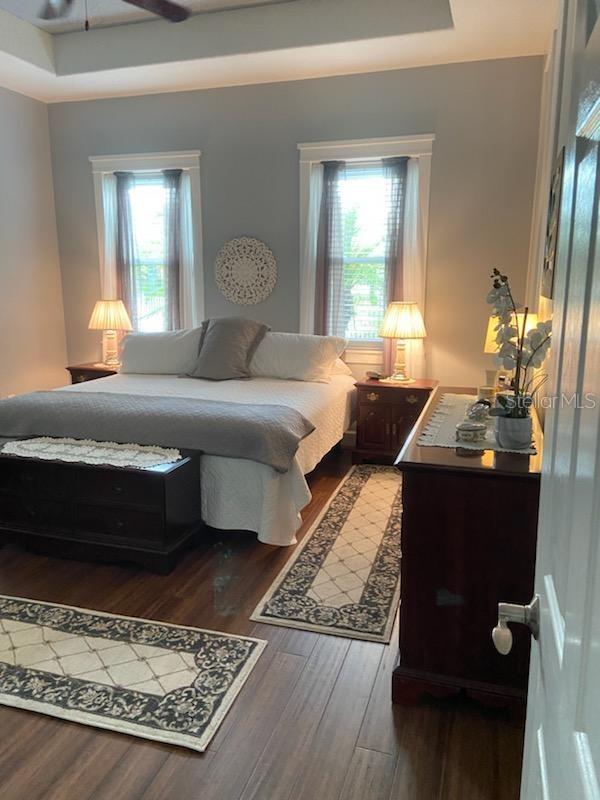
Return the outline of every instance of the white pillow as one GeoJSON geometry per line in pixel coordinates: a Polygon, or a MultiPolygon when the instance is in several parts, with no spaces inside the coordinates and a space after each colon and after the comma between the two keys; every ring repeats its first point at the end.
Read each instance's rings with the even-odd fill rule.
{"type": "Polygon", "coordinates": [[[331,373],[333,375],[347,375],[351,376],[353,375],[352,371],[346,362],[344,362],[341,358],[337,358],[333,365],[331,373]]]}
{"type": "Polygon", "coordinates": [[[189,370],[198,357],[201,337],[201,327],[196,329],[172,331],[155,333],[135,333],[129,334],[123,339],[121,373],[162,374],[170,374],[177,375],[182,374],[189,370]]]}
{"type": "Polygon", "coordinates": [[[259,345],[250,364],[250,372],[253,377],[271,377],[304,381],[323,382],[330,382],[333,365],[346,347],[346,340],[338,337],[274,332],[267,332],[259,345]]]}

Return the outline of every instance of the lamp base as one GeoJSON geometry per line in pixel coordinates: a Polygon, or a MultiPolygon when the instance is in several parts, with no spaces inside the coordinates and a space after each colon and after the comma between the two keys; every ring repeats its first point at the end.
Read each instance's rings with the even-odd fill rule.
{"type": "Polygon", "coordinates": [[[400,384],[407,385],[412,384],[416,382],[414,378],[409,377],[402,373],[394,373],[394,374],[384,379],[380,379],[379,383],[400,384]]]}
{"type": "Polygon", "coordinates": [[[103,333],[103,362],[106,366],[115,367],[120,367],[121,363],[119,357],[119,347],[117,331],[111,330],[105,330],[103,333]]]}
{"type": "Polygon", "coordinates": [[[388,378],[380,380],[381,383],[402,384],[410,384],[416,381],[408,375],[406,371],[406,359],[405,354],[406,346],[404,340],[397,340],[396,359],[394,367],[394,373],[388,378]]]}

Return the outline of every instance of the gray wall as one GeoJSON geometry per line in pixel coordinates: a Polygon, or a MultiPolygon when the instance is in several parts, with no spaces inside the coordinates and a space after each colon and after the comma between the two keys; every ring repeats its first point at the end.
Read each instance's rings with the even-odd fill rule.
{"type": "Polygon", "coordinates": [[[90,155],[201,148],[206,307],[208,316],[231,315],[241,311],[218,294],[213,277],[213,262],[220,245],[233,236],[254,235],[270,244],[279,262],[279,281],[269,300],[248,312],[279,330],[298,330],[298,142],[434,133],[426,310],[428,374],[447,383],[482,384],[486,360],[482,352],[488,310],[484,302],[491,267],[499,265],[513,277],[517,294],[522,297],[526,271],[536,155],[542,58],[525,58],[460,64],[304,81],[51,105],[49,111],[69,359],[86,360],[99,356],[97,335],[85,330],[90,312],[99,294],[98,255],[90,155]]]}
{"type": "Polygon", "coordinates": [[[47,109],[44,104],[0,88],[0,396],[38,389],[51,388],[66,383],[66,350],[53,194],[47,109]]]}

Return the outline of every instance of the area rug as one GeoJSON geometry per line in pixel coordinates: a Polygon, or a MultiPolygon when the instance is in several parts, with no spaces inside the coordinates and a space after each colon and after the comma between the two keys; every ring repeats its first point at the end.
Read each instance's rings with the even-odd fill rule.
{"type": "Polygon", "coordinates": [[[365,640],[389,642],[399,597],[401,498],[401,474],[393,467],[363,465],[352,468],[301,545],[276,579],[253,613],[251,620],[365,640]]]}
{"type": "Polygon", "coordinates": [[[261,640],[142,619],[126,617],[60,605],[0,595],[0,704],[35,711],[59,718],[181,746],[198,751],[204,751],[256,663],[267,642],[261,640]]]}

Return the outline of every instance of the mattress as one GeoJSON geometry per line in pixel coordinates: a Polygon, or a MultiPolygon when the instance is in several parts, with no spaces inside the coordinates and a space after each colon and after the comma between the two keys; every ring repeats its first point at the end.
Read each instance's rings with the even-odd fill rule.
{"type": "Polygon", "coordinates": [[[312,499],[305,477],[342,437],[352,418],[355,380],[349,375],[333,375],[330,384],[314,383],[263,378],[217,382],[166,375],[120,374],[85,383],[64,387],[56,391],[127,393],[263,404],[280,404],[296,409],[315,425],[315,431],[302,441],[290,470],[282,475],[269,466],[248,460],[206,455],[201,458],[201,493],[203,517],[206,524],[223,530],[246,530],[256,532],[260,541],[272,545],[285,546],[295,543],[295,534],[301,523],[300,511],[312,499]]]}

